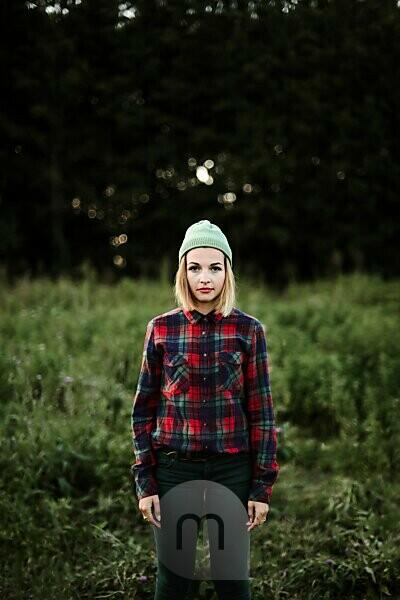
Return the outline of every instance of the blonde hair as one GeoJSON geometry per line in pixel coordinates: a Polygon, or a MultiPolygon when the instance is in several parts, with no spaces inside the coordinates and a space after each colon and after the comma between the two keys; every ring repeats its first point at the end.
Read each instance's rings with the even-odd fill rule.
{"type": "MultiPolygon", "coordinates": [[[[225,279],[223,287],[219,295],[215,308],[215,312],[222,312],[224,317],[228,316],[231,312],[236,302],[236,280],[229,260],[224,253],[225,275],[225,279]]],[[[175,299],[178,305],[187,310],[192,310],[196,308],[187,279],[186,266],[186,260],[187,252],[182,257],[177,271],[175,275],[174,290],[175,299]]]]}

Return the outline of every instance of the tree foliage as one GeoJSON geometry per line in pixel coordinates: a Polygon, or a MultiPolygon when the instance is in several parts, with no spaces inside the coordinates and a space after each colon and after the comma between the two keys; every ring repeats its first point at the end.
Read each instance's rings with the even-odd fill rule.
{"type": "Polygon", "coordinates": [[[142,0],[121,3],[116,0],[76,0],[27,2],[15,0],[4,3],[2,10],[3,32],[0,54],[5,80],[1,110],[0,252],[11,275],[29,269],[34,272],[70,270],[87,258],[100,268],[107,266],[137,275],[156,272],[161,255],[176,267],[177,249],[188,224],[206,217],[227,230],[238,266],[276,281],[311,278],[342,270],[365,269],[391,276],[399,273],[397,208],[399,191],[399,82],[396,74],[400,56],[400,10],[395,0],[291,0],[260,1],[142,0]],[[195,169],[208,160],[208,184],[198,180],[195,169]],[[120,234],[127,234],[127,243],[118,243],[120,234]]]}

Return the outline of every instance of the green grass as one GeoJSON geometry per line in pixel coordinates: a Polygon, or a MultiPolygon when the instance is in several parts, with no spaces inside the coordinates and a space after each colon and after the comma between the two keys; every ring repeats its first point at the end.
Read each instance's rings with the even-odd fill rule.
{"type": "MultiPolygon", "coordinates": [[[[125,280],[116,285],[101,284],[90,273],[82,282],[20,279],[12,288],[3,283],[0,298],[0,418],[0,525],[0,596],[8,599],[97,598],[154,598],[156,560],[151,529],[143,523],[132,489],[129,468],[131,462],[130,409],[139,371],[146,322],[152,317],[175,306],[170,281],[125,280]]],[[[274,489],[268,522],[252,532],[251,576],[254,600],[275,599],[392,598],[400,597],[399,469],[400,447],[399,374],[400,340],[399,314],[400,282],[357,274],[305,285],[291,285],[282,295],[252,281],[240,280],[237,306],[265,324],[270,358],[272,392],[279,434],[278,459],[282,468],[274,489]]],[[[210,580],[200,584],[199,598],[216,599],[210,580]]]]}

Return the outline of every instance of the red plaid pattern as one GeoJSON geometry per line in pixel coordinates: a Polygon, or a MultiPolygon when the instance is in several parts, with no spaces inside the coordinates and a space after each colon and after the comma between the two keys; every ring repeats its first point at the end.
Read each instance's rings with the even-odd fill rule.
{"type": "Polygon", "coordinates": [[[236,308],[226,317],[214,310],[204,316],[200,311],[176,308],[151,319],[147,325],[141,367],[131,413],[132,440],[135,457],[131,470],[136,486],[137,499],[159,493],[153,470],[157,463],[155,450],[161,446],[182,451],[205,451],[220,453],[250,452],[253,460],[253,476],[249,499],[269,503],[272,493],[272,487],[278,476],[279,466],[276,459],[277,439],[270,383],[266,336],[260,321],[236,308]]]}

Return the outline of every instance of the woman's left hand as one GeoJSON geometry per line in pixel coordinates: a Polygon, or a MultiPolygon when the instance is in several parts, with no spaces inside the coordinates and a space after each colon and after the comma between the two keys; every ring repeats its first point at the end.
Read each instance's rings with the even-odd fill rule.
{"type": "Polygon", "coordinates": [[[248,509],[249,521],[245,524],[249,526],[247,530],[248,532],[256,526],[261,524],[266,521],[267,516],[269,509],[269,505],[266,503],[253,501],[249,500],[248,503],[248,509]]]}

